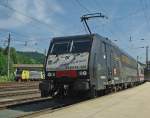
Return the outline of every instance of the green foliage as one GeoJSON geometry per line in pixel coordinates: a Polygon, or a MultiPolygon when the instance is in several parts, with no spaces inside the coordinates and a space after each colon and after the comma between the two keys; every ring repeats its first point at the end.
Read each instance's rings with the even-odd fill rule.
{"type": "Polygon", "coordinates": [[[4,50],[2,49],[0,49],[0,75],[6,75],[7,71],[7,58],[5,54],[4,56],[4,50]]]}
{"type": "MultiPolygon", "coordinates": [[[[43,63],[44,57],[44,55],[37,52],[24,52],[16,51],[15,48],[11,48],[10,51],[10,70],[12,74],[14,71],[12,67],[13,64],[39,64],[43,63]]],[[[3,80],[7,80],[9,79],[6,79],[7,71],[7,60],[8,48],[6,47],[5,49],[1,48],[0,49],[0,79],[3,78],[3,80]]]]}
{"type": "Polygon", "coordinates": [[[17,55],[18,63],[27,64],[39,64],[43,63],[44,59],[44,55],[37,52],[17,52],[17,55]]]}
{"type": "Polygon", "coordinates": [[[4,76],[0,76],[0,83],[3,82],[9,82],[14,81],[14,75],[12,74],[11,74],[9,79],[5,74],[4,76]]]}
{"type": "Polygon", "coordinates": [[[10,56],[13,62],[13,63],[17,63],[18,59],[17,61],[17,54],[15,48],[11,48],[10,56]]]}

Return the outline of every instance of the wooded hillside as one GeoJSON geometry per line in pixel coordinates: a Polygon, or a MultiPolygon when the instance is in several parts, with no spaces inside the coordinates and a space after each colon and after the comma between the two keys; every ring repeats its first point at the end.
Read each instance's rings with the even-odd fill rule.
{"type": "MultiPolygon", "coordinates": [[[[40,53],[36,52],[26,52],[16,51],[15,48],[11,48],[10,51],[10,68],[12,71],[12,64],[42,64],[44,60],[44,55],[40,53]]],[[[7,73],[7,56],[8,50],[6,47],[5,49],[0,47],[0,75],[6,75],[7,73]]]]}

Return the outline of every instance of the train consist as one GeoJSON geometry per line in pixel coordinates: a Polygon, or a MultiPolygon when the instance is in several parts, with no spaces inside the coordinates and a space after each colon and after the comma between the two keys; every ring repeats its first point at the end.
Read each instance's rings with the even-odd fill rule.
{"type": "Polygon", "coordinates": [[[107,90],[112,90],[118,88],[126,88],[130,86],[136,85],[144,82],[143,68],[143,64],[140,63],[123,51],[108,39],[96,34],[86,35],[82,35],[63,37],[57,37],[52,39],[47,56],[45,66],[45,80],[42,81],[39,86],[41,93],[42,97],[50,96],[63,95],[71,95],[76,94],[83,95],[87,95],[91,97],[96,97],[98,93],[107,90]]]}
{"type": "Polygon", "coordinates": [[[13,64],[13,67],[15,71],[14,73],[16,82],[17,81],[21,81],[36,80],[40,80],[44,79],[43,68],[43,64],[13,64]]]}
{"type": "Polygon", "coordinates": [[[17,70],[15,76],[15,80],[18,81],[22,81],[35,80],[40,80],[44,79],[43,72],[41,71],[37,71],[33,70],[35,71],[27,70],[17,70]]]}

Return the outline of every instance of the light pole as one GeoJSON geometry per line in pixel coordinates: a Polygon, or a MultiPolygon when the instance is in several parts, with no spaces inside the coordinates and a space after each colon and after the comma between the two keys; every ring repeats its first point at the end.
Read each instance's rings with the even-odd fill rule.
{"type": "Polygon", "coordinates": [[[149,54],[149,50],[148,52],[149,46],[143,46],[138,48],[145,48],[146,50],[145,56],[146,58],[145,63],[147,68],[148,65],[148,63],[149,57],[148,59],[149,54]]]}
{"type": "MultiPolygon", "coordinates": [[[[144,49],[145,48],[146,53],[145,54],[145,58],[146,56],[145,60],[146,68],[148,65],[149,57],[148,59],[149,53],[149,46],[142,46],[140,47],[133,48],[131,49],[136,49],[143,48],[144,49]]],[[[145,39],[140,39],[143,40],[145,39]]],[[[139,58],[138,56],[137,59],[139,58]]]]}
{"type": "Polygon", "coordinates": [[[139,69],[138,64],[139,56],[137,56],[137,77],[139,77],[139,70],[138,67],[139,69]]]}
{"type": "Polygon", "coordinates": [[[146,48],[146,67],[148,67],[148,54],[149,54],[148,50],[149,46],[144,47],[146,48]]]}
{"type": "MultiPolygon", "coordinates": [[[[148,67],[148,63],[149,59],[148,60],[149,53],[148,48],[149,50],[149,46],[148,45],[144,47],[141,47],[146,49],[146,57],[145,55],[146,59],[145,61],[146,67],[148,67]]],[[[146,39],[143,38],[139,40],[143,41],[146,39]]]]}

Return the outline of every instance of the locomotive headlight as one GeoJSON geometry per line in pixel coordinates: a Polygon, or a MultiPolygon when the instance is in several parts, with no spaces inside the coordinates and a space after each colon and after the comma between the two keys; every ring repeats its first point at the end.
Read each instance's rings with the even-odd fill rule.
{"type": "Polygon", "coordinates": [[[87,75],[87,71],[83,71],[82,73],[85,77],[87,75]]]}
{"type": "Polygon", "coordinates": [[[79,71],[79,75],[82,76],[86,76],[87,75],[87,71],[79,71]]]}
{"type": "Polygon", "coordinates": [[[49,77],[55,77],[55,72],[48,72],[47,75],[49,77]]]}

